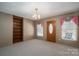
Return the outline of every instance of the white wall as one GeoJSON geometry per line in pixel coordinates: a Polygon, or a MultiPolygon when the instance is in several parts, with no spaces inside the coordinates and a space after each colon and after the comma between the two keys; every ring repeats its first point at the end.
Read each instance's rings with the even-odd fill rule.
{"type": "Polygon", "coordinates": [[[13,23],[12,16],[4,13],[0,13],[0,47],[5,46],[12,44],[12,42],[13,36],[12,38],[13,32],[13,23]]]}
{"type": "Polygon", "coordinates": [[[24,19],[23,22],[23,37],[24,41],[27,40],[35,38],[34,37],[34,22],[30,20],[26,19],[24,19]]]}
{"type": "MultiPolygon", "coordinates": [[[[3,13],[0,12],[0,47],[7,46],[13,44],[13,16],[9,14],[3,13]]],[[[24,18],[23,21],[23,39],[24,41],[27,40],[35,38],[34,37],[34,22],[30,20],[24,18]]]]}

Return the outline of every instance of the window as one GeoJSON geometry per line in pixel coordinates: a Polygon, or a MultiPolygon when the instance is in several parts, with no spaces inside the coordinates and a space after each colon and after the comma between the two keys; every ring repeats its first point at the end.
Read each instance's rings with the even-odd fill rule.
{"type": "Polygon", "coordinates": [[[49,26],[49,33],[52,34],[53,30],[53,25],[51,23],[49,26]]]}
{"type": "Polygon", "coordinates": [[[43,36],[43,26],[41,24],[37,24],[37,36],[43,36]]]}
{"type": "Polygon", "coordinates": [[[62,29],[62,35],[61,36],[63,40],[67,40],[76,41],[77,39],[77,29],[78,21],[77,16],[72,16],[74,17],[68,18],[70,19],[66,21],[66,19],[64,20],[63,18],[63,22],[61,27],[62,29]]]}

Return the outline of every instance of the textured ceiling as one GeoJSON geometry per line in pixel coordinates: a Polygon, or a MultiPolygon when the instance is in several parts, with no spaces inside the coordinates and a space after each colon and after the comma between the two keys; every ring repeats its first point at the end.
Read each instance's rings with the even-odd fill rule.
{"type": "Polygon", "coordinates": [[[38,14],[42,15],[41,16],[41,20],[42,19],[56,15],[57,15],[68,12],[77,10],[78,8],[79,10],[79,3],[77,2],[47,2],[49,3],[45,2],[36,2],[38,3],[34,2],[36,3],[32,2],[34,3],[30,2],[0,2],[0,12],[4,12],[10,14],[19,16],[33,20],[32,15],[33,17],[34,11],[35,10],[33,9],[38,8],[38,14]]]}

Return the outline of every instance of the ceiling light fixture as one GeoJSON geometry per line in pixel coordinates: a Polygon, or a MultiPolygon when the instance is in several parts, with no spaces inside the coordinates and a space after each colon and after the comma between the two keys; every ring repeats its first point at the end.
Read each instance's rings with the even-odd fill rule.
{"type": "Polygon", "coordinates": [[[38,8],[35,8],[35,12],[33,16],[32,17],[36,20],[40,19],[40,15],[38,13],[38,8]]]}

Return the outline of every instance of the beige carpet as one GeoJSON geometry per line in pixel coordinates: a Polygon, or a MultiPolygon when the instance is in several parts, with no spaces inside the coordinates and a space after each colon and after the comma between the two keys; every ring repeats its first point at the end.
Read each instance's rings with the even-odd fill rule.
{"type": "Polygon", "coordinates": [[[54,43],[41,40],[37,39],[33,39],[35,40],[30,40],[23,42],[19,43],[9,46],[1,48],[0,49],[0,55],[5,56],[68,56],[75,55],[73,56],[78,55],[79,57],[79,49],[78,48],[74,48],[69,46],[58,44],[54,43]]]}

